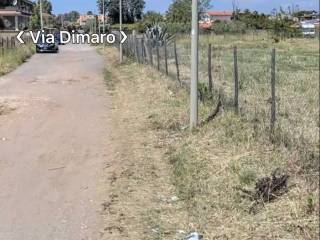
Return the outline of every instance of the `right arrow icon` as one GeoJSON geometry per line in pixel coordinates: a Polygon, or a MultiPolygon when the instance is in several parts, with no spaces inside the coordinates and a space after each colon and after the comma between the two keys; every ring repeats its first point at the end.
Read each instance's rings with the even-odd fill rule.
{"type": "Polygon", "coordinates": [[[120,32],[122,36],[121,44],[123,44],[127,39],[128,38],[126,34],[124,33],[126,32],[121,31],[120,32]]]}

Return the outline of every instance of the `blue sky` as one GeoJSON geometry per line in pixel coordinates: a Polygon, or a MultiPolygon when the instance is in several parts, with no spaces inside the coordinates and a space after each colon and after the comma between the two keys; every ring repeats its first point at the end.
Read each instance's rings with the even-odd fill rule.
{"type": "MultiPolygon", "coordinates": [[[[236,0],[238,6],[242,9],[248,8],[253,10],[257,10],[263,12],[270,13],[273,8],[278,8],[281,6],[286,8],[294,3],[294,5],[298,4],[301,9],[319,9],[319,1],[317,0],[261,0],[236,0]]],[[[67,0],[69,1],[61,0],[50,0],[53,4],[54,12],[59,13],[67,12],[72,10],[76,10],[82,13],[92,10],[92,11],[96,10],[96,0],[67,0]]],[[[146,0],[146,10],[152,10],[160,12],[165,12],[172,0],[146,0]]],[[[213,9],[218,10],[232,10],[232,0],[212,0],[213,9]]]]}

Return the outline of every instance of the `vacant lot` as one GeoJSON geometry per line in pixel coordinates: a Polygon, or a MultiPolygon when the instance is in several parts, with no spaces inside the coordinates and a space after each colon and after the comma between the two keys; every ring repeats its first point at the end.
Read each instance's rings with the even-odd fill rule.
{"type": "MultiPolygon", "coordinates": [[[[271,49],[276,47],[276,90],[278,110],[277,114],[278,122],[278,133],[282,133],[282,140],[289,141],[284,144],[291,145],[299,141],[308,141],[312,146],[316,147],[318,139],[318,131],[315,131],[318,126],[319,54],[319,47],[317,39],[292,39],[275,44],[272,41],[267,35],[246,35],[232,36],[202,36],[200,39],[200,79],[203,83],[208,81],[207,52],[207,47],[210,42],[213,47],[212,59],[213,65],[212,70],[215,90],[223,93],[228,101],[232,101],[233,95],[233,46],[238,46],[239,83],[240,87],[239,91],[241,115],[251,121],[259,121],[259,129],[269,127],[270,111],[271,83],[271,49]]],[[[181,39],[178,45],[181,56],[181,64],[187,68],[190,63],[190,41],[187,39],[181,39]]],[[[183,67],[182,74],[188,82],[190,74],[184,74],[183,67]]]]}
{"type": "MultiPolygon", "coordinates": [[[[207,43],[211,42],[214,47],[213,56],[214,94],[200,104],[200,118],[204,119],[216,108],[218,101],[218,90],[222,95],[222,107],[214,120],[190,134],[188,127],[188,93],[174,81],[166,78],[152,69],[129,62],[116,70],[108,69],[122,75],[122,90],[126,85],[126,95],[132,96],[130,102],[139,101],[136,110],[140,112],[139,117],[129,117],[124,120],[129,123],[142,119],[145,123],[143,129],[137,127],[134,131],[154,134],[160,143],[153,146],[148,145],[147,150],[160,148],[161,159],[171,166],[170,175],[171,182],[175,187],[179,201],[184,207],[171,210],[170,217],[158,210],[152,219],[159,219],[156,223],[144,222],[146,230],[156,226],[157,231],[146,231],[147,239],[179,239],[176,233],[181,229],[187,231],[196,230],[204,234],[206,239],[316,239],[319,232],[318,214],[319,210],[318,192],[319,172],[319,145],[318,92],[319,86],[318,45],[316,40],[293,39],[275,44],[268,38],[248,36],[242,38],[221,36],[213,37],[201,37],[200,68],[200,78],[203,83],[207,82],[206,68],[207,43]],[[273,46],[277,48],[277,122],[274,134],[270,136],[270,53],[273,46]],[[261,195],[253,197],[251,193],[271,175],[289,177],[283,191],[268,195],[269,202],[261,195]],[[239,48],[240,114],[236,116],[231,104],[233,94],[232,69],[233,63],[232,48],[235,44],[239,48]]],[[[189,39],[182,38],[177,42],[180,59],[181,78],[187,82],[190,56],[189,51],[189,39]]],[[[151,153],[138,165],[146,161],[157,164],[151,153]]],[[[134,152],[144,153],[147,148],[135,148],[134,152]]],[[[122,110],[129,109],[131,105],[122,105],[122,110]]],[[[151,192],[159,190],[155,187],[151,192]]]]}

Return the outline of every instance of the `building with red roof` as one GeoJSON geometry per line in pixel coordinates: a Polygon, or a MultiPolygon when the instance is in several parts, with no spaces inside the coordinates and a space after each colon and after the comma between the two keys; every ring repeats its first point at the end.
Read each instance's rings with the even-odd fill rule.
{"type": "Polygon", "coordinates": [[[218,21],[225,22],[229,22],[232,20],[233,12],[231,11],[210,11],[200,14],[200,18],[199,25],[201,29],[210,29],[214,23],[214,22],[218,21]]]}

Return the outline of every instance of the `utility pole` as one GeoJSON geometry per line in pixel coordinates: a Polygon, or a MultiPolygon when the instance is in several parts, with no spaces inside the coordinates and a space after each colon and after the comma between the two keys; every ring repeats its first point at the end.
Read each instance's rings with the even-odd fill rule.
{"type": "Polygon", "coordinates": [[[198,32],[198,0],[192,0],[192,25],[191,36],[192,40],[191,47],[191,81],[190,88],[191,86],[190,93],[190,128],[191,130],[198,126],[198,121],[198,43],[199,39],[198,32]]]}
{"type": "Polygon", "coordinates": [[[122,0],[119,0],[119,13],[120,29],[120,44],[119,48],[120,54],[119,52],[120,56],[120,63],[124,62],[123,61],[123,55],[122,42],[121,44],[122,38],[122,33],[121,35],[122,27],[122,0]]]}
{"type": "Polygon", "coordinates": [[[43,13],[42,0],[39,0],[40,4],[40,18],[41,30],[43,30],[43,13]]]}
{"type": "Polygon", "coordinates": [[[103,0],[103,32],[105,35],[105,0],[103,0]]]}
{"type": "Polygon", "coordinates": [[[94,32],[96,35],[97,22],[97,18],[99,22],[99,15],[97,16],[95,11],[93,9],[94,17],[93,30],[93,34],[94,32]]]}
{"type": "Polygon", "coordinates": [[[64,18],[62,14],[61,16],[61,27],[63,30],[64,26],[64,18]]]}

